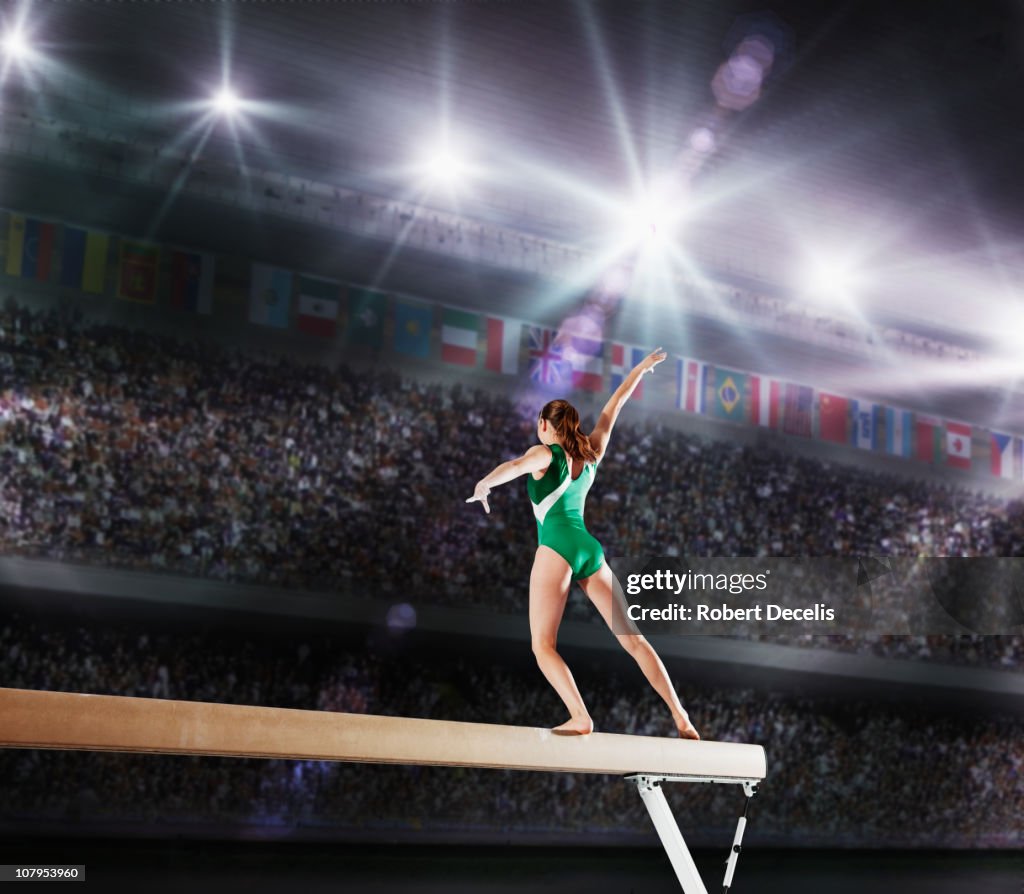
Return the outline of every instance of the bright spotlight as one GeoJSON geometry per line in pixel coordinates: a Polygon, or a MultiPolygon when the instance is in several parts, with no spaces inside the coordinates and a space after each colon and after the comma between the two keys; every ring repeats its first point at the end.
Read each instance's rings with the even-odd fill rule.
{"type": "Polygon", "coordinates": [[[439,148],[427,159],[426,166],[427,176],[432,181],[451,186],[466,178],[468,171],[468,166],[463,156],[451,147],[444,146],[439,148]]]}
{"type": "Polygon", "coordinates": [[[834,255],[820,255],[809,262],[804,273],[803,282],[804,291],[815,303],[824,304],[849,301],[862,283],[862,277],[853,262],[847,258],[834,255]]]}
{"type": "Polygon", "coordinates": [[[663,244],[672,238],[679,220],[679,209],[673,208],[669,198],[664,196],[648,194],[640,199],[626,211],[625,230],[626,238],[635,243],[646,244],[663,244]]]}
{"type": "Polygon", "coordinates": [[[220,114],[229,117],[235,115],[241,108],[241,101],[235,92],[228,86],[224,86],[212,97],[211,104],[215,110],[220,114]]]}
{"type": "Polygon", "coordinates": [[[11,29],[5,33],[0,44],[5,55],[15,60],[23,60],[28,58],[32,53],[30,45],[23,33],[18,29],[11,29]]]}

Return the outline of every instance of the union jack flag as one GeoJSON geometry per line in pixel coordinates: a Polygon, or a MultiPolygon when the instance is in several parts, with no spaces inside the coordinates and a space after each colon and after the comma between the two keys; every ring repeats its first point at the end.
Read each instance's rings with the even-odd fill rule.
{"type": "Polygon", "coordinates": [[[559,385],[569,382],[571,371],[568,363],[563,358],[561,347],[553,347],[556,334],[555,330],[529,326],[529,370],[531,379],[540,384],[559,385]]]}

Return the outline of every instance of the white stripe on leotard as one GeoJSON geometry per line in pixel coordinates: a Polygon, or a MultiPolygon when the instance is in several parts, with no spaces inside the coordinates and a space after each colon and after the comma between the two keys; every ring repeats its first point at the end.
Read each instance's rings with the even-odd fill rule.
{"type": "Polygon", "coordinates": [[[550,493],[539,503],[532,503],[535,516],[539,523],[543,524],[545,517],[548,512],[560,498],[572,483],[571,475],[567,474],[564,480],[555,490],[550,493]]]}

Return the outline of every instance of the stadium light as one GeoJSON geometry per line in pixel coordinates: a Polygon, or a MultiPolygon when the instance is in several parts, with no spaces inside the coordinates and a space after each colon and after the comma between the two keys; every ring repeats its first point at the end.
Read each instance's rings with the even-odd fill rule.
{"type": "Polygon", "coordinates": [[[681,197],[676,195],[671,189],[652,189],[644,194],[625,210],[624,219],[624,237],[630,244],[645,247],[655,247],[664,246],[670,243],[682,218],[680,203],[681,197]]]}
{"type": "Polygon", "coordinates": [[[225,85],[211,97],[211,104],[214,110],[225,117],[232,117],[240,111],[242,106],[242,102],[230,86],[225,85]]]}
{"type": "Polygon", "coordinates": [[[469,166],[463,154],[448,143],[444,143],[437,146],[427,157],[424,165],[427,178],[432,182],[451,187],[466,179],[469,174],[469,166]]]}
{"type": "Polygon", "coordinates": [[[12,28],[7,31],[0,42],[4,55],[13,60],[17,61],[26,60],[32,56],[32,49],[29,42],[20,28],[12,28]]]}
{"type": "Polygon", "coordinates": [[[863,283],[863,276],[850,258],[838,254],[822,253],[810,259],[807,263],[802,276],[802,291],[815,303],[824,305],[836,303],[849,303],[855,296],[855,292],[863,283]]]}

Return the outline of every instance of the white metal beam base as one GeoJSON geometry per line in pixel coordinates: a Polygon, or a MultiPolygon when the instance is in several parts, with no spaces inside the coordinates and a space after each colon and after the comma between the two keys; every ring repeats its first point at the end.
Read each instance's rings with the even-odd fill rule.
{"type": "Polygon", "coordinates": [[[727,861],[722,894],[727,894],[731,886],[739,854],[742,848],[742,839],[747,819],[746,815],[750,800],[757,790],[759,779],[745,779],[699,776],[682,776],[635,774],[624,778],[635,783],[685,894],[708,894],[695,863],[672,814],[661,786],[663,782],[692,782],[742,784],[746,798],[727,861]]]}

